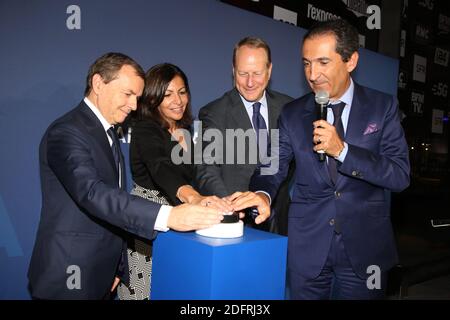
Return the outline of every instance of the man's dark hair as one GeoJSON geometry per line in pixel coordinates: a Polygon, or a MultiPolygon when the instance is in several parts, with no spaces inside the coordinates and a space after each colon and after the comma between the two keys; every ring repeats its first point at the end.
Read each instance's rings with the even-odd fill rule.
{"type": "Polygon", "coordinates": [[[266,42],[260,38],[256,37],[246,37],[242,39],[235,45],[233,52],[233,67],[235,67],[236,59],[236,54],[238,49],[243,46],[247,46],[251,48],[261,48],[265,50],[268,58],[267,68],[271,63],[271,52],[270,48],[266,42]]]}
{"type": "Polygon", "coordinates": [[[313,25],[303,38],[303,44],[307,39],[311,39],[317,36],[328,35],[334,35],[336,40],[336,51],[342,58],[343,62],[348,62],[352,54],[358,50],[359,46],[359,37],[357,29],[350,24],[346,21],[342,19],[336,19],[323,22],[319,22],[313,25]]]}
{"type": "Polygon", "coordinates": [[[170,83],[176,76],[180,76],[184,83],[188,97],[188,103],[182,118],[176,122],[177,128],[182,128],[189,129],[193,120],[191,110],[191,96],[187,78],[184,72],[178,67],[169,63],[164,63],[153,66],[145,75],[145,86],[138,105],[137,114],[138,119],[143,120],[148,119],[153,120],[166,129],[170,128],[167,122],[162,116],[158,108],[163,101],[168,87],[170,83]]]}
{"type": "Polygon", "coordinates": [[[105,54],[99,58],[90,66],[87,77],[86,81],[85,96],[89,95],[92,89],[92,79],[95,74],[99,74],[102,78],[105,83],[108,83],[116,78],[119,71],[124,65],[129,65],[135,70],[137,75],[144,80],[145,74],[142,68],[138,63],[128,56],[124,54],[120,53],[111,52],[105,54]]]}

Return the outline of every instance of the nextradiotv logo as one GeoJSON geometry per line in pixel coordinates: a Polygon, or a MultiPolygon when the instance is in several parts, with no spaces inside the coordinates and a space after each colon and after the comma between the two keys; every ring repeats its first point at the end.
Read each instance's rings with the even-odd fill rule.
{"type": "MultiPolygon", "coordinates": [[[[363,1],[365,3],[359,2],[356,6],[355,1],[348,1],[344,1],[348,8],[354,12],[358,17],[363,15],[367,16],[366,27],[370,30],[377,29],[381,29],[381,10],[379,6],[375,5],[368,5],[363,1]],[[364,11],[362,7],[366,8],[364,11]]],[[[339,18],[339,16],[308,3],[307,14],[307,18],[309,18],[318,21],[325,21],[339,18]]]]}

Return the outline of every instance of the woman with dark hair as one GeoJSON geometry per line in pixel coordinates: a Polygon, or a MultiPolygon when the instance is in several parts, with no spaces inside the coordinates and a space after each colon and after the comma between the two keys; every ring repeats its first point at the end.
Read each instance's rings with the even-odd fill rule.
{"type": "MultiPolygon", "coordinates": [[[[230,203],[215,196],[201,196],[192,186],[194,175],[193,154],[192,150],[193,146],[190,132],[192,121],[189,84],[186,76],[182,70],[173,64],[165,63],[156,65],[147,71],[145,78],[145,87],[137,111],[137,118],[132,125],[132,137],[130,147],[130,163],[134,183],[133,194],[161,204],[170,205],[177,205],[181,203],[197,204],[214,207],[226,212],[232,211],[230,203]]],[[[130,274],[130,287],[120,284],[118,290],[120,300],[141,300],[150,298],[151,271],[151,243],[144,239],[134,239],[133,243],[129,244],[128,255],[130,274]]]]}

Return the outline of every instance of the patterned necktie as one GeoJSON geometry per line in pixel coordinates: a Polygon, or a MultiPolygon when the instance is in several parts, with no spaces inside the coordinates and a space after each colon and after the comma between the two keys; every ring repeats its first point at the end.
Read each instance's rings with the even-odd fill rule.
{"type": "Polygon", "coordinates": [[[119,175],[119,185],[122,190],[124,190],[125,186],[124,185],[124,174],[123,159],[121,151],[120,146],[119,140],[116,132],[113,127],[110,127],[107,131],[108,135],[112,138],[112,143],[111,147],[116,166],[117,171],[119,175]]]}
{"type": "MultiPolygon", "coordinates": [[[[340,137],[343,142],[344,138],[345,135],[342,120],[341,118],[343,110],[345,106],[345,102],[340,102],[340,103],[333,105],[328,105],[328,107],[332,109],[334,117],[333,127],[334,125],[336,129],[336,130],[340,137]]],[[[330,176],[334,184],[336,184],[337,176],[338,176],[337,167],[337,160],[331,157],[328,157],[328,168],[330,176]]]]}

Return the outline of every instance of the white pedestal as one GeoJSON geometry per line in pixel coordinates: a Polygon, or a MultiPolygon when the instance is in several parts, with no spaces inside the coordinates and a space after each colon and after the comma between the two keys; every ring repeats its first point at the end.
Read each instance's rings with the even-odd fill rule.
{"type": "Polygon", "coordinates": [[[196,234],[203,236],[217,238],[235,238],[242,237],[243,235],[244,224],[240,219],[239,222],[233,223],[220,223],[206,229],[196,230],[196,234]]]}

